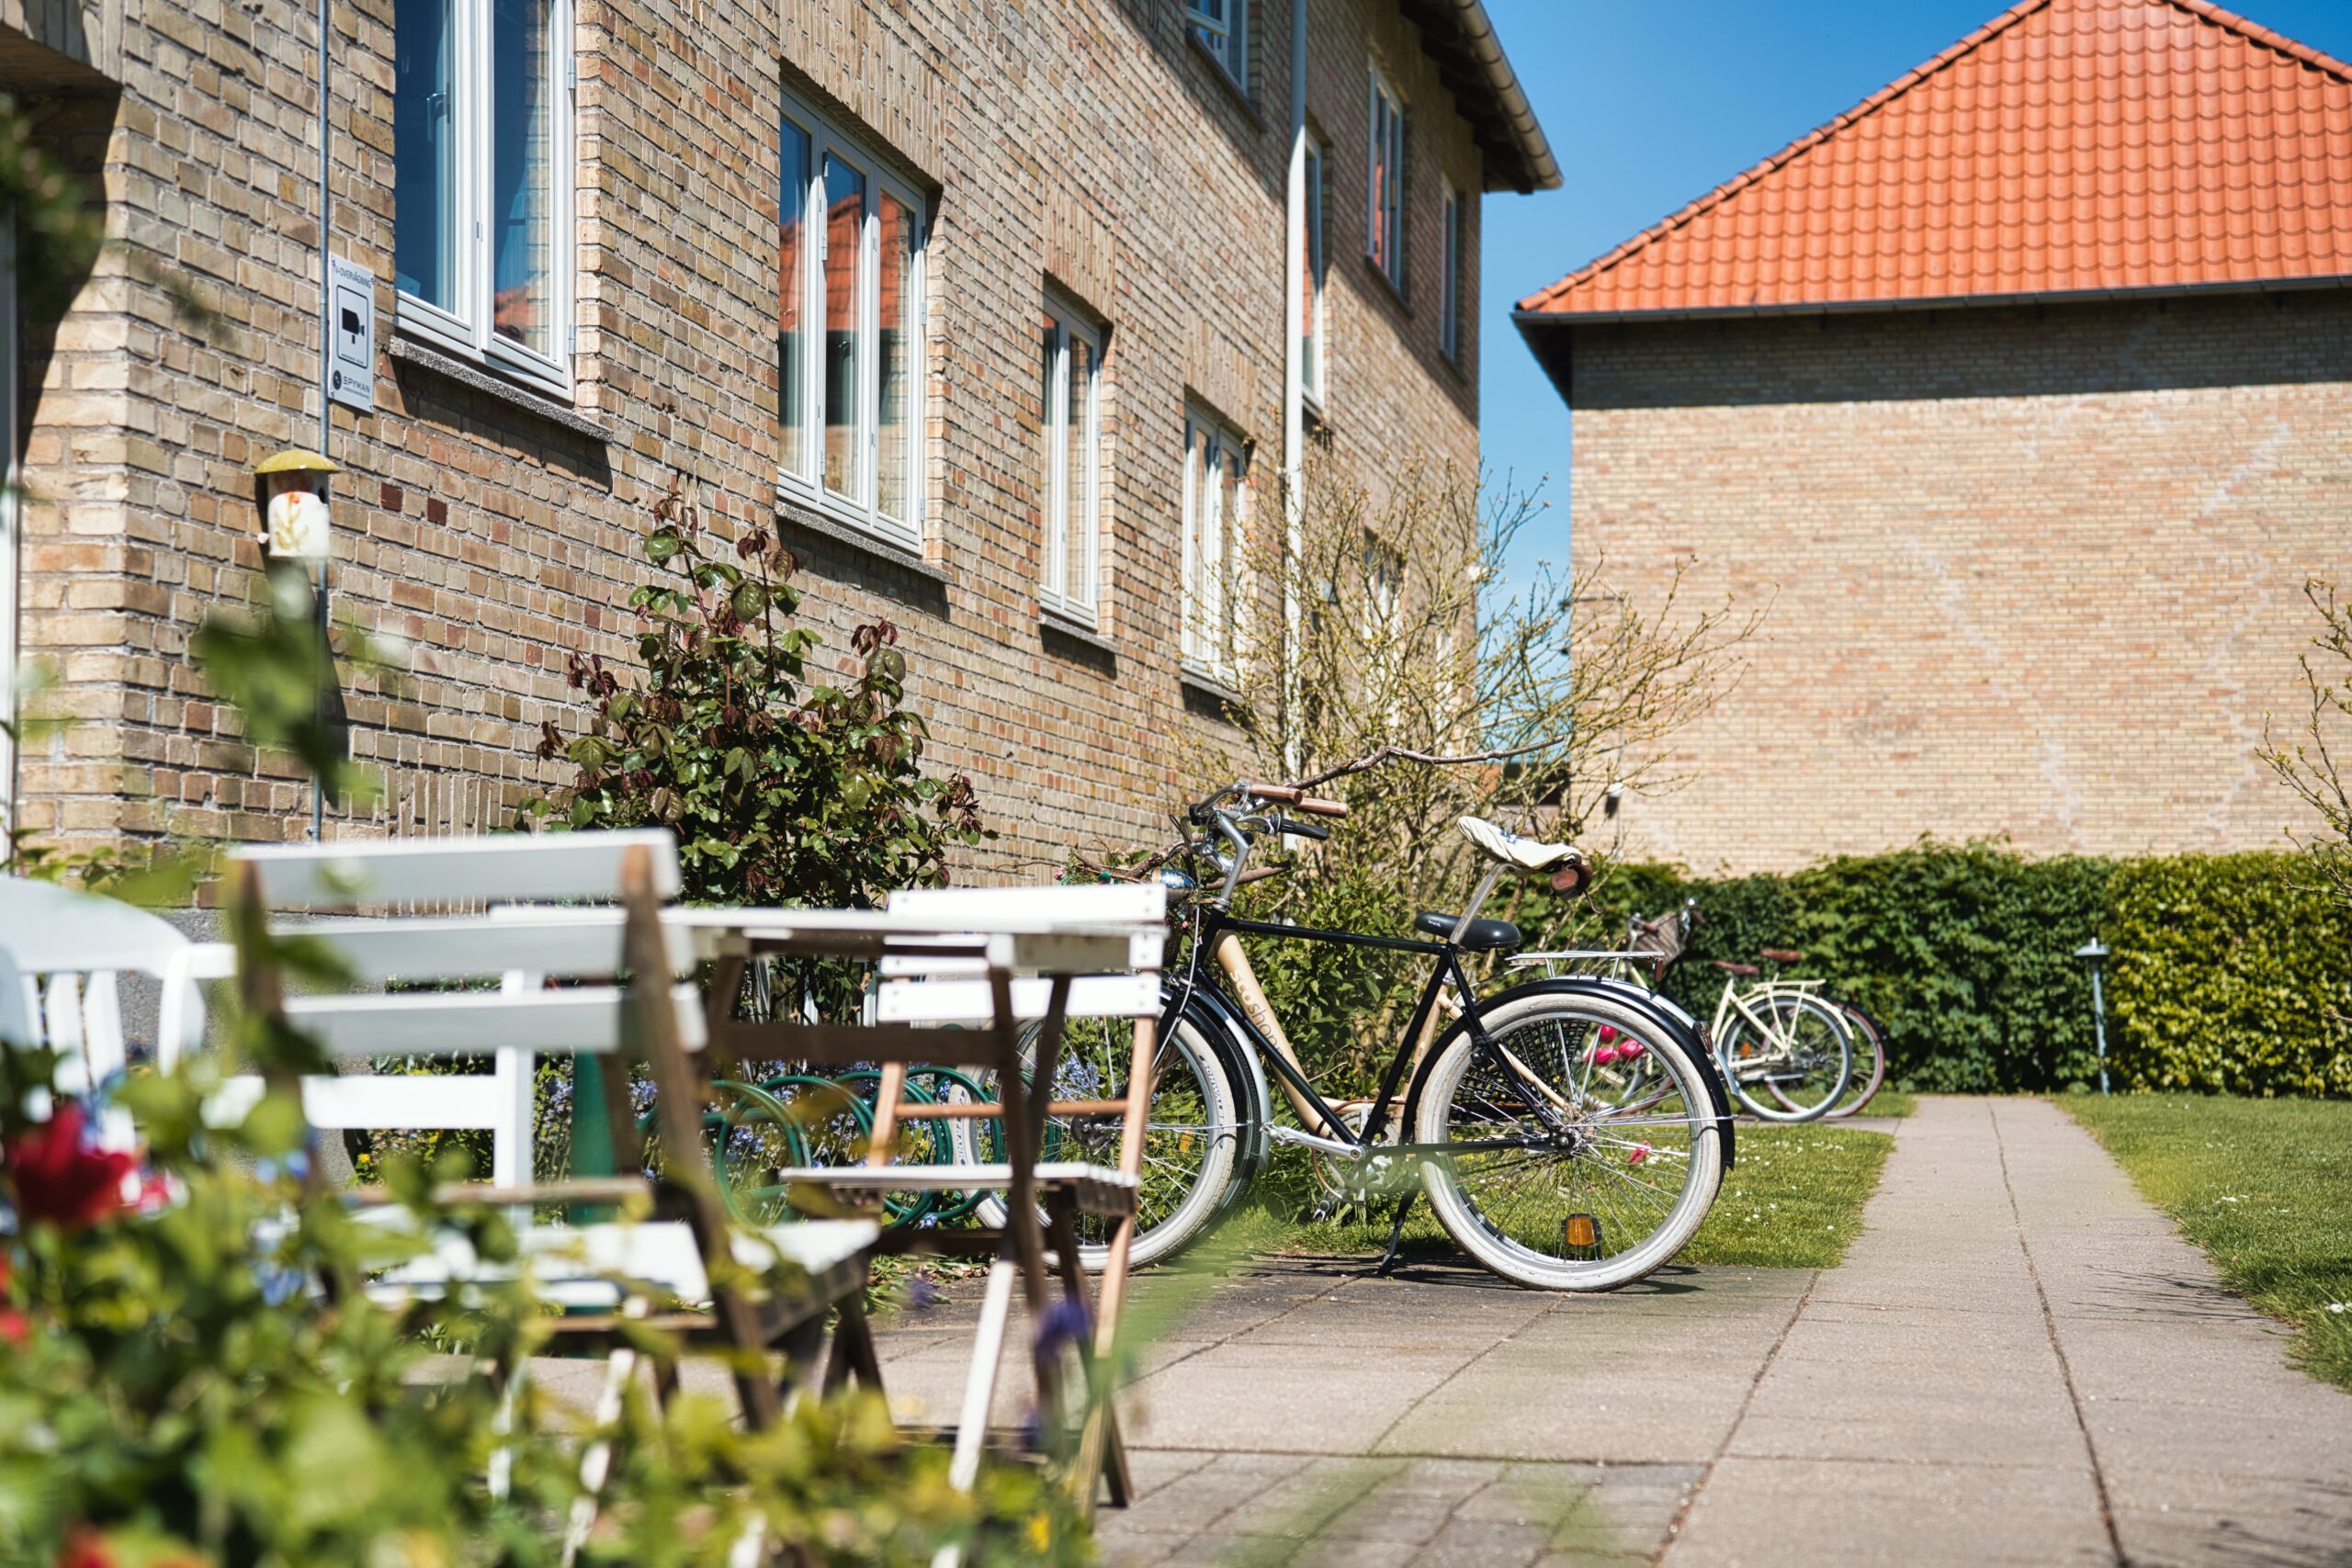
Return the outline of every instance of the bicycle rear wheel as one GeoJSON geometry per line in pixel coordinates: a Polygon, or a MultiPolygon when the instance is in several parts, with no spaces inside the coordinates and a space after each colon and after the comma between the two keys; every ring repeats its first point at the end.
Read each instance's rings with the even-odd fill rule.
{"type": "Polygon", "coordinates": [[[1768,1035],[1736,1012],[1720,1045],[1719,1058],[1727,1081],[1743,1106],[1761,1119],[1783,1123],[1814,1121],[1827,1113],[1844,1092],[1852,1064],[1849,1037],[1841,1014],[1810,993],[1775,992],[1757,999],[1756,1008],[1770,1029],[1768,1035]]]}
{"type": "Polygon", "coordinates": [[[1653,1272],[1680,1250],[1703,1219],[1721,1182],[1722,1134],[1702,1068],[1657,1022],[1614,998],[1550,991],[1539,986],[1495,998],[1481,1012],[1493,1050],[1483,1050],[1460,1024],[1440,1043],[1413,1117],[1417,1143],[1451,1145],[1451,1153],[1421,1161],[1425,1190],[1439,1221],[1464,1251],[1498,1275],[1532,1288],[1584,1292],[1613,1290],[1653,1272]]]}
{"type": "MultiPolygon", "coordinates": [[[[1240,1130],[1237,1093],[1201,1025],[1186,1015],[1162,1032],[1156,1050],[1130,1264],[1136,1268],[1165,1258],[1196,1238],[1218,1211],[1233,1176],[1240,1130]]],[[[1065,1101],[1125,1098],[1135,1047],[1132,1020],[1070,1020],[1057,1060],[1052,1099],[1065,1101]]],[[[1044,1158],[1048,1161],[1078,1161],[1116,1168],[1123,1134],[1122,1119],[1115,1114],[1049,1115],[1045,1126],[1044,1158]]],[[[1116,1221],[1081,1214],[1078,1219],[1082,1265],[1096,1271],[1104,1265],[1116,1221]]],[[[983,1198],[976,1212],[984,1224],[1003,1224],[1007,1211],[1001,1194],[983,1198]]],[[[1025,1029],[1022,1043],[1024,1079],[1034,1073],[1036,1025],[1025,1029]]],[[[978,1152],[966,1152],[959,1122],[957,1159],[978,1159],[978,1152]]],[[[993,1074],[979,1079],[994,1094],[993,1074]]]]}

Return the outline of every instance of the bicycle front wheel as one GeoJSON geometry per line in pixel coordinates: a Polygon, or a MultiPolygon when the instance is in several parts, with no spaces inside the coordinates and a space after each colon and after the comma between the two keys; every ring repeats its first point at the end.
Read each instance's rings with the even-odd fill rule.
{"type": "Polygon", "coordinates": [[[1766,1028],[1760,1031],[1744,1017],[1736,1017],[1722,1043],[1721,1063],[1733,1091],[1747,1109],[1763,1120],[1789,1123],[1814,1121],[1826,1114],[1844,1093],[1851,1066],[1850,1040],[1843,1018],[1834,1008],[1809,993],[1782,992],[1754,998],[1766,1028]]]}
{"type": "Polygon", "coordinates": [[[1851,1049],[1851,1066],[1845,1098],[1826,1114],[1827,1119],[1839,1119],[1854,1115],[1870,1103],[1884,1083],[1886,1064],[1883,1031],[1873,1017],[1855,1002],[1830,998],[1830,1004],[1839,1010],[1849,1028],[1851,1049]]]}
{"type": "Polygon", "coordinates": [[[1533,1289],[1585,1292],[1611,1290],[1641,1279],[1666,1263],[1689,1242],[1714,1199],[1722,1175],[1721,1130],[1702,1067],[1666,1030],[1638,1010],[1611,998],[1531,989],[1524,995],[1503,994],[1481,1010],[1490,1050],[1458,1025],[1430,1069],[1414,1119],[1416,1142],[1450,1150],[1423,1157],[1422,1175],[1432,1211],[1459,1246],[1491,1271],[1533,1289]]]}

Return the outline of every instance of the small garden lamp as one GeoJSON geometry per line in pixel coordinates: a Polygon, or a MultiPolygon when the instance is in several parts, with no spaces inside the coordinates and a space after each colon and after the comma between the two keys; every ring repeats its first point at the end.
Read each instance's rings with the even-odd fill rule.
{"type": "Polygon", "coordinates": [[[255,468],[255,502],[265,555],[271,559],[294,559],[323,563],[330,556],[329,475],[341,471],[339,466],[320,453],[291,448],[274,454],[255,468]]]}
{"type": "MultiPolygon", "coordinates": [[[[255,502],[266,563],[275,571],[285,562],[310,569],[312,604],[322,649],[327,646],[327,573],[331,554],[330,476],[342,470],[339,466],[319,452],[289,447],[265,459],[255,469],[255,502]]],[[[323,835],[323,791],[319,780],[312,779],[311,837],[314,841],[323,835]]]]}
{"type": "Polygon", "coordinates": [[[2075,952],[2075,956],[2086,962],[2089,967],[2093,994],[2096,1040],[2099,1071],[2100,1092],[2104,1096],[2109,1094],[2101,979],[2103,961],[2109,955],[2109,950],[2095,937],[2075,952]]]}

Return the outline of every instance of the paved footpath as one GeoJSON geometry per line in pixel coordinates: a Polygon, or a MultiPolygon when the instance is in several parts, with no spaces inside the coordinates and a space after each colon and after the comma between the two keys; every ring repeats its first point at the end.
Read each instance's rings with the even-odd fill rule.
{"type": "MultiPolygon", "coordinates": [[[[2210,1269],[2063,1111],[2033,1100],[1926,1100],[1903,1130],[1849,1260],[1832,1271],[1669,1269],[1640,1287],[1600,1299],[1546,1296],[1503,1287],[1474,1270],[1429,1266],[1375,1280],[1362,1259],[1274,1259],[1212,1283],[1160,1274],[1142,1296],[1167,1317],[1125,1398],[1140,1500],[1102,1516],[1105,1553],[1114,1563],[1539,1564],[1663,1562],[1667,1568],[1819,1564],[2064,1563],[2298,1568],[2352,1565],[2352,1398],[2288,1368],[2280,1331],[2216,1286],[2210,1269]]],[[[963,1309],[912,1315],[884,1336],[894,1400],[936,1416],[954,1409],[969,1332],[963,1309]]],[[[1013,1386],[1001,1414],[1017,1417],[1023,1393],[1013,1386]]]]}

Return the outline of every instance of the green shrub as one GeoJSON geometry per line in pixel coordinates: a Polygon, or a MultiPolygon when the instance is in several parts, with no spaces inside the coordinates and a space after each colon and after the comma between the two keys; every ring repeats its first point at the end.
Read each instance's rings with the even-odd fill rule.
{"type": "Polygon", "coordinates": [[[1761,946],[1794,946],[1807,954],[1801,969],[1870,1010],[1887,1029],[1890,1080],[1905,1089],[1961,1092],[2052,1091],[2097,1081],[2096,1044],[2087,971],[2074,952],[2095,934],[2111,947],[2109,1038],[2112,1068],[2125,1085],[2264,1094],[2352,1095],[2352,916],[2329,903],[2301,856],[2269,852],[2161,857],[2121,863],[2078,855],[2031,861],[2001,845],[1923,842],[1894,853],[1836,858],[1792,874],[1705,879],[1657,864],[1614,864],[1575,909],[1522,898],[1519,919],[1565,942],[1619,946],[1629,913],[1653,917],[1695,898],[1703,919],[1666,991],[1703,1021],[1712,1018],[1724,979],[1710,959],[1753,961],[1761,946]]]}
{"type": "Polygon", "coordinates": [[[2109,944],[2115,951],[2110,1002],[2116,1022],[2116,1066],[2134,1088],[2266,1095],[2352,1096],[2352,913],[2320,891],[2302,857],[2286,852],[2185,855],[2128,863],[2119,868],[2112,887],[2109,944]]]}

